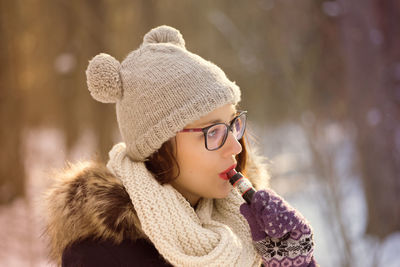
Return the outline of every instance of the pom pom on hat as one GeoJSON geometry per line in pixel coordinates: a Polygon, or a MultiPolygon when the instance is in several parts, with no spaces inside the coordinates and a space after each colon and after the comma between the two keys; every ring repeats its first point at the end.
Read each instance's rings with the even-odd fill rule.
{"type": "Polygon", "coordinates": [[[182,35],[181,34],[178,30],[172,27],[165,25],[154,28],[150,31],[144,36],[143,41],[144,44],[159,43],[170,43],[174,44],[183,48],[185,48],[185,42],[182,35]]]}
{"type": "Polygon", "coordinates": [[[120,78],[120,74],[121,64],[113,57],[105,53],[101,53],[93,58],[89,63],[88,67],[86,71],[87,81],[88,88],[92,97],[98,101],[105,103],[114,103],[122,98],[122,83],[120,78]]]}

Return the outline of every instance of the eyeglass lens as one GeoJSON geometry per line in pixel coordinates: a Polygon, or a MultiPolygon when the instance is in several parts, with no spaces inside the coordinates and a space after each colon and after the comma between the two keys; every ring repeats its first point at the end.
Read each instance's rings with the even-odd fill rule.
{"type": "MultiPolygon", "coordinates": [[[[222,146],[226,139],[228,132],[227,126],[224,124],[217,124],[209,129],[207,133],[207,147],[209,150],[213,150],[217,149],[222,146]]],[[[237,118],[236,119],[232,124],[232,132],[234,136],[237,140],[241,139],[244,133],[245,127],[245,114],[243,114],[237,118]]]]}

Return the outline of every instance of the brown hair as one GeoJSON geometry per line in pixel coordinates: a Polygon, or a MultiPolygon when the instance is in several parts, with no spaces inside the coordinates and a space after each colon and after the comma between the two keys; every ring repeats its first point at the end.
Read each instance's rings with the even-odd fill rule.
{"type": "MultiPolygon", "coordinates": [[[[147,169],[152,172],[156,179],[160,184],[165,184],[171,182],[179,176],[180,169],[174,153],[173,143],[172,140],[167,140],[157,151],[151,155],[145,163],[147,169]],[[177,170],[177,174],[174,176],[174,170],[177,170]]],[[[246,176],[246,165],[248,157],[247,148],[247,137],[246,132],[243,137],[239,142],[242,147],[242,152],[236,155],[237,165],[236,170],[246,176]]]]}

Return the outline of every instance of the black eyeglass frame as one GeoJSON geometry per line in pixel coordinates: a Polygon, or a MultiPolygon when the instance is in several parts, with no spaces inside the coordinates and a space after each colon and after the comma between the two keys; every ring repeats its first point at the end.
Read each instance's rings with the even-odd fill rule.
{"type": "Polygon", "coordinates": [[[243,136],[245,132],[246,128],[247,115],[247,111],[238,111],[239,113],[238,115],[234,117],[230,123],[230,126],[225,123],[216,123],[206,127],[202,128],[187,128],[180,131],[178,132],[203,132],[205,141],[205,148],[210,151],[214,151],[217,150],[222,147],[225,143],[230,130],[233,134],[233,127],[234,123],[239,117],[244,116],[244,122],[243,126],[244,128],[243,133],[241,137],[237,139],[239,141],[243,136]],[[226,130],[223,141],[222,141],[221,145],[214,149],[210,149],[208,148],[207,139],[207,133],[209,129],[215,126],[221,124],[226,126],[226,130]]]}

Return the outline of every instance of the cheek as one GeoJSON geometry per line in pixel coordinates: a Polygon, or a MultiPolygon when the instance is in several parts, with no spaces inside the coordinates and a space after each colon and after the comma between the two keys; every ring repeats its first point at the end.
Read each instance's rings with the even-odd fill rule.
{"type": "Polygon", "coordinates": [[[182,140],[183,142],[182,141],[180,145],[178,145],[178,162],[181,164],[182,168],[195,168],[196,170],[196,166],[200,166],[205,164],[205,160],[210,157],[207,157],[208,152],[205,148],[203,143],[198,140],[193,141],[195,142],[191,142],[188,140],[182,140]]]}
{"type": "Polygon", "coordinates": [[[198,196],[213,198],[221,198],[226,197],[230,190],[230,183],[219,178],[217,173],[219,169],[218,162],[219,164],[218,154],[214,151],[208,151],[204,145],[204,140],[200,140],[203,142],[197,142],[186,137],[178,139],[177,152],[177,160],[180,168],[180,172],[177,180],[175,181],[177,186],[184,192],[189,192],[198,196]]]}
{"type": "Polygon", "coordinates": [[[209,172],[214,169],[212,163],[216,161],[213,158],[213,153],[205,148],[204,142],[203,138],[198,138],[198,136],[191,138],[187,136],[183,136],[177,140],[177,149],[178,153],[177,156],[177,160],[181,170],[181,175],[194,175],[194,176],[209,172]]]}

